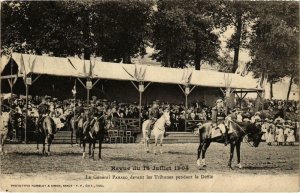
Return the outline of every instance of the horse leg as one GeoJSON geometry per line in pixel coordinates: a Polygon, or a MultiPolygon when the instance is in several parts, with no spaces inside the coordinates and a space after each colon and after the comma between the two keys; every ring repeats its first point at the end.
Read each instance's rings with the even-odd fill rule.
{"type": "Polygon", "coordinates": [[[100,138],[99,141],[99,150],[98,159],[101,160],[102,160],[101,155],[101,150],[102,146],[103,138],[100,138]]]}
{"type": "Polygon", "coordinates": [[[236,166],[240,169],[242,169],[242,166],[240,162],[240,150],[241,142],[237,142],[236,145],[237,160],[237,165],[236,166]]]}
{"type": "Polygon", "coordinates": [[[92,142],[89,142],[89,158],[91,158],[91,150],[92,142]]]}
{"type": "Polygon", "coordinates": [[[230,156],[228,164],[228,167],[231,169],[233,169],[231,165],[233,157],[235,147],[235,143],[233,142],[231,143],[230,144],[230,156]]]}
{"type": "Polygon", "coordinates": [[[71,146],[73,146],[73,129],[71,127],[71,146]]]}
{"type": "Polygon", "coordinates": [[[200,168],[201,164],[200,155],[201,155],[201,151],[203,147],[203,143],[201,142],[200,142],[198,148],[197,162],[197,164],[200,168]]]}
{"type": "Polygon", "coordinates": [[[48,136],[47,139],[47,143],[48,147],[47,154],[50,155],[50,148],[52,141],[51,136],[48,136]]]}
{"type": "Polygon", "coordinates": [[[160,153],[162,154],[163,153],[162,146],[163,141],[164,137],[164,132],[161,136],[160,141],[160,153]]]}
{"type": "Polygon", "coordinates": [[[42,155],[45,155],[45,139],[43,139],[43,146],[42,155]]]}
{"type": "Polygon", "coordinates": [[[36,136],[36,141],[37,147],[36,152],[39,153],[39,137],[37,133],[36,136]]]}
{"type": "Polygon", "coordinates": [[[85,154],[86,142],[87,141],[83,140],[83,154],[82,159],[86,158],[85,157],[85,154]]]}
{"type": "Polygon", "coordinates": [[[210,145],[210,142],[206,141],[207,142],[204,142],[202,149],[202,158],[201,162],[203,167],[206,167],[205,156],[205,154],[207,150],[210,145]]]}
{"type": "Polygon", "coordinates": [[[155,143],[154,150],[154,154],[156,154],[157,143],[158,139],[158,135],[155,134],[155,143]]]}
{"type": "Polygon", "coordinates": [[[92,152],[91,156],[94,161],[94,156],[95,144],[95,140],[92,144],[92,152]]]}
{"type": "Polygon", "coordinates": [[[4,146],[3,139],[3,138],[0,134],[0,141],[1,145],[0,150],[0,154],[3,155],[3,144],[4,146]]]}

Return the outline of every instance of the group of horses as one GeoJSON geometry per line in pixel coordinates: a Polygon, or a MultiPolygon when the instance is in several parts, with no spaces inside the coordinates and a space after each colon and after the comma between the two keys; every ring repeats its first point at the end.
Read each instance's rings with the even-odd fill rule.
{"type": "MultiPolygon", "coordinates": [[[[77,120],[73,116],[67,124],[72,132],[71,137],[71,144],[73,144],[73,136],[75,133],[76,139],[76,143],[79,138],[79,143],[83,145],[83,153],[82,158],[86,157],[85,149],[88,142],[89,146],[89,157],[94,159],[95,144],[98,140],[99,148],[98,159],[101,159],[101,150],[103,141],[107,132],[107,115],[103,112],[102,115],[86,120],[81,119],[77,120]]],[[[232,132],[228,135],[228,141],[230,145],[230,156],[228,166],[232,169],[232,160],[235,148],[237,155],[237,166],[241,169],[240,158],[240,151],[241,143],[246,135],[249,141],[253,141],[252,147],[257,147],[259,144],[263,133],[259,124],[253,123],[245,124],[241,125],[231,120],[228,126],[232,132]]],[[[142,125],[142,131],[146,153],[149,152],[150,140],[150,135],[154,136],[155,143],[154,152],[156,155],[156,148],[158,144],[158,140],[160,140],[160,153],[163,153],[162,147],[165,131],[165,127],[171,125],[170,117],[170,113],[167,109],[153,124],[151,120],[145,120],[142,125]]],[[[197,153],[197,165],[200,167],[206,167],[205,158],[205,153],[212,142],[224,143],[225,139],[224,136],[212,137],[211,132],[215,128],[211,122],[207,122],[198,127],[199,141],[199,145],[197,153]]],[[[36,125],[39,127],[36,134],[37,149],[39,152],[39,143],[43,144],[42,155],[46,154],[50,155],[50,147],[54,138],[54,135],[57,131],[53,120],[49,116],[45,116],[40,120],[40,124],[36,125]],[[47,153],[45,149],[46,144],[48,144],[47,153]]],[[[1,144],[1,154],[3,151],[3,147],[7,134],[7,127],[9,120],[9,115],[6,113],[2,113],[0,122],[1,130],[0,136],[1,144]]]]}

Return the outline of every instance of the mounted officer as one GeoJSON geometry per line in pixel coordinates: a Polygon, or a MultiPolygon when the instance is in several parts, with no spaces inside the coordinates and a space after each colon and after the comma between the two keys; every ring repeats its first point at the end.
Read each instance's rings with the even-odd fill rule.
{"type": "Polygon", "coordinates": [[[159,105],[157,101],[153,101],[153,105],[152,106],[149,110],[149,117],[150,123],[150,127],[148,127],[148,136],[150,139],[151,134],[151,130],[153,129],[154,124],[157,120],[159,117],[159,105]]]}
{"type": "Polygon", "coordinates": [[[85,109],[84,107],[86,119],[83,127],[83,135],[86,140],[88,133],[89,135],[93,140],[94,137],[91,132],[91,130],[93,127],[96,121],[101,115],[101,114],[97,108],[90,107],[86,107],[85,109]]]}
{"type": "Polygon", "coordinates": [[[225,140],[225,147],[228,143],[228,130],[224,123],[226,115],[225,113],[224,102],[222,99],[218,99],[216,102],[216,107],[215,105],[212,109],[212,121],[214,124],[214,126],[219,128],[225,140]]]}
{"type": "Polygon", "coordinates": [[[42,132],[42,127],[41,125],[44,118],[44,117],[48,116],[49,112],[49,108],[48,101],[45,101],[50,99],[51,98],[47,98],[47,95],[42,101],[38,107],[38,112],[39,116],[37,120],[36,131],[37,132],[42,132]]]}

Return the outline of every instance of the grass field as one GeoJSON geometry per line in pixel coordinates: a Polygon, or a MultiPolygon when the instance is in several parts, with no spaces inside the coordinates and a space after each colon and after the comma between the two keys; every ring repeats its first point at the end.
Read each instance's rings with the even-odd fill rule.
{"type": "MultiPolygon", "coordinates": [[[[104,144],[102,152],[102,160],[93,160],[88,158],[82,159],[81,149],[77,146],[72,147],[66,144],[55,144],[51,146],[52,155],[48,156],[43,156],[36,152],[36,146],[32,144],[9,144],[4,147],[8,154],[1,156],[1,174],[32,173],[40,174],[55,173],[63,173],[68,172],[83,173],[87,171],[112,171],[112,167],[140,167],[147,166],[151,167],[158,166],[173,167],[179,165],[188,166],[188,172],[197,172],[199,169],[196,164],[196,153],[198,144],[167,144],[163,146],[164,150],[163,154],[145,153],[143,149],[143,144],[104,144]]],[[[262,142],[258,148],[249,147],[247,144],[242,144],[241,153],[241,162],[244,168],[231,171],[227,168],[227,164],[229,156],[229,147],[225,147],[221,144],[213,144],[209,148],[206,155],[207,169],[206,167],[205,172],[226,174],[227,172],[243,174],[297,174],[299,169],[299,146],[268,146],[262,142]]],[[[97,158],[98,149],[96,149],[95,157],[97,158]]],[[[180,170],[176,172],[186,172],[186,170],[180,170]]],[[[172,171],[163,171],[166,172],[174,172],[172,171]]]]}

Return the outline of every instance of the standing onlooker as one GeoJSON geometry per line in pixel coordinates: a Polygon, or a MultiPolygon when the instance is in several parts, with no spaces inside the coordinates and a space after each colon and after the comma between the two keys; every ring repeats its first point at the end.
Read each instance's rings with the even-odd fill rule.
{"type": "Polygon", "coordinates": [[[272,145],[272,144],[275,140],[275,133],[276,129],[274,123],[273,125],[273,121],[272,119],[268,119],[268,135],[266,139],[266,141],[268,145],[272,145]]]}
{"type": "Polygon", "coordinates": [[[284,135],[284,131],[283,127],[281,123],[277,123],[276,126],[276,133],[277,145],[283,145],[283,144],[285,141],[284,135]]]}

